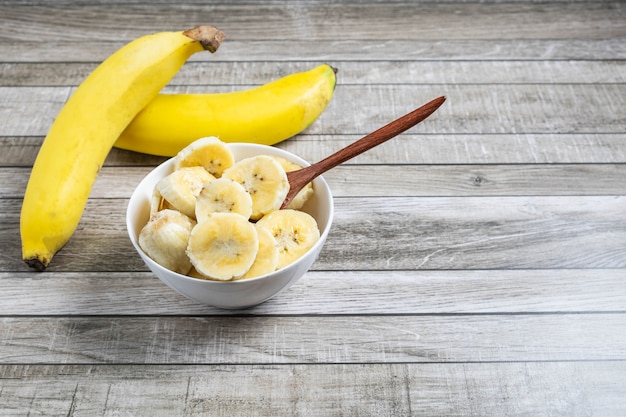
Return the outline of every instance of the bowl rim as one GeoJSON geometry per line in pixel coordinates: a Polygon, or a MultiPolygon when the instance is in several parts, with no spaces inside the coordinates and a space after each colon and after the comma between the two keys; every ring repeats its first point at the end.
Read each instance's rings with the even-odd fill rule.
{"type": "MultiPolygon", "coordinates": [[[[149,260],[154,266],[167,272],[180,279],[196,283],[207,283],[204,285],[248,285],[253,282],[260,281],[268,278],[274,274],[293,268],[297,267],[297,260],[279,269],[256,277],[239,280],[229,280],[223,281],[197,278],[175,272],[168,269],[162,266],[148,256],[138,244],[138,240],[131,226],[134,222],[132,221],[130,207],[134,200],[139,197],[137,193],[139,187],[143,182],[148,180],[157,170],[163,170],[165,166],[172,165],[174,157],[170,157],[149,171],[139,182],[134,188],[129,199],[126,209],[126,226],[129,237],[134,248],[141,256],[144,261],[149,260]]],[[[327,221],[324,229],[320,231],[320,237],[316,243],[302,256],[317,251],[325,242],[331,228],[334,217],[334,197],[329,185],[322,174],[313,180],[314,184],[320,184],[327,191],[330,203],[327,215],[327,221]]],[[[229,147],[258,148],[272,148],[273,152],[277,152],[282,156],[305,167],[311,164],[297,155],[283,149],[270,145],[242,142],[231,142],[225,144],[229,147]]]]}

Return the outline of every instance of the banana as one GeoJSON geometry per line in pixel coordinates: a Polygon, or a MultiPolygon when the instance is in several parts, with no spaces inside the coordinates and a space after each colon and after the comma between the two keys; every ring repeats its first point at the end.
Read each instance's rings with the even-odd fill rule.
{"type": "Polygon", "coordinates": [[[258,220],[264,215],[279,209],[289,190],[289,184],[285,170],[282,167],[273,157],[265,155],[259,155],[257,156],[245,158],[237,162],[223,173],[223,177],[231,179],[241,184],[250,195],[252,199],[252,213],[250,217],[253,220],[258,220]]]}
{"type": "Polygon", "coordinates": [[[254,262],[259,249],[258,236],[254,225],[241,215],[233,213],[215,213],[195,226],[191,232],[187,248],[187,253],[195,270],[202,275],[210,279],[226,281],[241,276],[247,272],[254,262]]]}
{"type": "Polygon", "coordinates": [[[249,193],[244,189],[242,185],[228,178],[219,178],[204,185],[199,194],[195,206],[195,216],[198,222],[202,221],[207,218],[212,214],[220,212],[225,213],[234,213],[239,214],[249,219],[252,213],[252,199],[249,193]]]}
{"type": "Polygon", "coordinates": [[[234,279],[236,280],[254,278],[275,271],[278,265],[279,255],[279,247],[277,241],[267,229],[258,225],[255,225],[258,237],[259,245],[257,254],[254,262],[248,271],[240,277],[234,279]]]}
{"type": "Polygon", "coordinates": [[[279,257],[277,269],[280,269],[288,265],[297,259],[310,249],[320,239],[320,233],[315,219],[307,213],[302,211],[289,209],[285,209],[275,211],[261,218],[256,224],[260,227],[267,228],[279,244],[279,257]]]}
{"type": "Polygon", "coordinates": [[[115,143],[118,148],[162,156],[173,156],[183,148],[198,138],[215,135],[225,142],[248,142],[272,145],[300,133],[315,121],[326,108],[332,97],[336,83],[336,69],[326,64],[322,64],[310,70],[291,74],[255,88],[235,92],[212,94],[159,94],[134,118],[115,143]]]}
{"type": "MultiPolygon", "coordinates": [[[[308,251],[321,237],[315,218],[305,212],[292,208],[278,210],[289,188],[285,172],[302,168],[297,164],[276,156],[262,155],[242,159],[232,164],[216,178],[203,167],[216,167],[221,164],[205,163],[205,159],[217,160],[222,153],[219,139],[203,138],[187,146],[176,155],[178,168],[157,183],[150,202],[151,218],[140,234],[140,245],[155,261],[168,268],[195,278],[228,281],[259,277],[288,265],[308,251]],[[187,228],[179,226],[180,219],[163,224],[173,216],[173,212],[186,221],[187,228]],[[187,238],[185,247],[185,236],[180,229],[185,229],[187,238]],[[193,216],[184,215],[193,210],[193,216]]],[[[297,204],[300,208],[315,191],[310,183],[297,204]]]]}
{"type": "Polygon", "coordinates": [[[192,266],[192,267],[188,273],[187,272],[187,276],[194,278],[207,280],[209,278],[201,274],[192,266]]]}
{"type": "Polygon", "coordinates": [[[164,199],[160,193],[157,187],[155,187],[152,194],[150,202],[150,217],[157,212],[166,209],[176,209],[164,199]]]}
{"type": "Polygon", "coordinates": [[[231,167],[234,163],[234,156],[226,144],[216,137],[204,137],[193,142],[178,152],[174,158],[174,169],[178,169],[183,167],[202,166],[211,174],[217,178],[221,177],[223,171],[231,167]]]}
{"type": "Polygon", "coordinates": [[[140,232],[138,242],[143,251],[151,258],[162,266],[175,272],[182,274],[187,274],[191,268],[191,262],[186,253],[188,241],[192,230],[195,225],[194,221],[178,211],[169,209],[165,209],[154,214],[140,232]]]}
{"type": "Polygon", "coordinates": [[[197,198],[205,184],[215,180],[215,177],[206,171],[203,167],[196,166],[194,167],[187,167],[181,168],[172,172],[160,180],[156,186],[156,190],[169,205],[195,220],[195,209],[197,198]]]}
{"type": "MultiPolygon", "coordinates": [[[[312,182],[310,182],[301,189],[287,206],[286,208],[291,209],[301,209],[309,198],[313,195],[314,191],[312,182]]],[[[286,172],[294,171],[302,168],[303,167],[294,162],[293,162],[281,157],[275,156],[274,157],[281,165],[286,172]]]]}
{"type": "Polygon", "coordinates": [[[60,111],[45,138],[35,161],[25,193],[20,218],[20,229],[22,244],[22,258],[32,268],[42,271],[48,266],[52,258],[69,240],[78,225],[95,179],[110,149],[130,122],[158,93],[176,73],[191,55],[204,49],[214,52],[224,37],[222,32],[211,26],[201,26],[182,32],[163,32],[141,37],[124,46],[101,63],[81,84],[60,111]]]}

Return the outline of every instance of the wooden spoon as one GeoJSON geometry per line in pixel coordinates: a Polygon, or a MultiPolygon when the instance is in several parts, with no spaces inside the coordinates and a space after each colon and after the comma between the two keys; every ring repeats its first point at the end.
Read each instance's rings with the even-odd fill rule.
{"type": "Polygon", "coordinates": [[[442,96],[393,121],[347,146],[333,154],[318,162],[307,167],[294,171],[288,172],[287,177],[290,185],[290,189],[281,207],[281,209],[286,207],[303,187],[318,176],[340,164],[396,136],[419,123],[436,111],[443,103],[447,97],[442,96]]]}

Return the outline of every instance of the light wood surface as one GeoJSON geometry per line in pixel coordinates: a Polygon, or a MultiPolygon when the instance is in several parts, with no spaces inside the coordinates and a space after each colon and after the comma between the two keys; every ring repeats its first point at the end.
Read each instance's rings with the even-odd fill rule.
{"type": "Polygon", "coordinates": [[[0,389],[0,416],[547,416],[626,416],[626,6],[620,1],[425,2],[369,0],[337,1],[279,1],[90,2],[17,0],[0,2],[0,389]],[[314,162],[430,100],[444,94],[448,101],[426,122],[325,174],[335,196],[335,220],[325,248],[304,278],[280,296],[248,310],[228,311],[197,304],[173,292],[150,273],[132,248],[125,227],[125,208],[135,184],[164,158],[113,149],[98,177],[77,232],[45,273],[30,272],[20,258],[19,213],[29,173],[47,129],[73,90],[99,62],[132,38],[155,31],[184,29],[200,23],[218,25],[228,37],[216,55],[196,54],[164,90],[171,92],[222,92],[252,87],[326,62],[339,69],[337,89],[328,110],[305,132],[277,145],[314,162]]]}

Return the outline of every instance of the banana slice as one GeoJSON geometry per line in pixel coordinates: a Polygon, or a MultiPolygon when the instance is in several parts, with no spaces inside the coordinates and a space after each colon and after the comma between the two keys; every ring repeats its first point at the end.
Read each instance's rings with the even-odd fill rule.
{"type": "Polygon", "coordinates": [[[150,203],[150,216],[159,211],[166,209],[174,209],[174,207],[165,200],[155,186],[153,193],[150,203]]]}
{"type": "Polygon", "coordinates": [[[289,190],[289,185],[285,171],[280,164],[273,157],[265,155],[261,155],[243,159],[237,162],[223,173],[224,177],[231,179],[241,184],[251,196],[252,200],[252,215],[249,217],[253,220],[258,220],[266,214],[279,209],[289,190]]]}
{"type": "MultiPolygon", "coordinates": [[[[301,209],[309,198],[313,195],[314,191],[312,181],[300,190],[286,208],[291,209],[301,209]]],[[[286,172],[289,172],[301,169],[303,167],[298,164],[278,156],[273,156],[281,165],[286,172]]]]}
{"type": "Polygon", "coordinates": [[[237,213],[249,220],[252,213],[252,198],[242,185],[228,178],[223,177],[205,184],[199,194],[196,202],[195,211],[196,218],[198,222],[202,221],[212,214],[220,212],[225,213],[237,213]]]}
{"type": "Polygon", "coordinates": [[[271,213],[260,219],[257,223],[258,226],[268,229],[273,236],[277,240],[279,247],[279,258],[277,270],[291,263],[297,259],[310,249],[320,239],[320,234],[319,229],[315,220],[312,216],[305,212],[291,209],[283,209],[271,213]]]}
{"type": "Polygon", "coordinates": [[[202,167],[196,166],[194,167],[186,167],[176,170],[159,181],[156,186],[156,190],[172,207],[195,220],[195,208],[197,197],[201,191],[205,183],[215,180],[215,177],[209,173],[202,167]]]}
{"type": "Polygon", "coordinates": [[[190,270],[187,274],[187,276],[194,278],[207,280],[208,278],[205,276],[201,274],[192,266],[190,270]]]}
{"type": "Polygon", "coordinates": [[[193,142],[181,150],[174,158],[174,165],[175,169],[179,169],[183,167],[202,166],[211,174],[217,178],[221,177],[223,171],[234,165],[234,157],[227,145],[216,137],[204,137],[193,142]]]}
{"type": "Polygon", "coordinates": [[[257,232],[259,243],[258,253],[257,254],[254,262],[249,270],[242,276],[235,280],[254,278],[275,271],[278,265],[279,255],[279,246],[277,241],[267,229],[256,224],[255,227],[257,232]]]}
{"type": "Polygon", "coordinates": [[[162,202],[164,201],[157,187],[153,188],[153,193],[150,200],[150,216],[151,218],[154,214],[163,209],[162,202]]]}
{"type": "Polygon", "coordinates": [[[258,251],[258,236],[254,225],[241,215],[232,213],[215,213],[196,225],[191,232],[187,248],[187,253],[196,271],[209,279],[220,280],[231,280],[244,274],[248,271],[254,262],[258,251]]]}
{"type": "Polygon", "coordinates": [[[162,266],[168,269],[181,274],[187,274],[191,268],[192,264],[186,253],[187,244],[192,230],[196,223],[187,216],[175,210],[165,209],[154,214],[140,232],[138,242],[143,251],[152,259],[162,266]]]}

